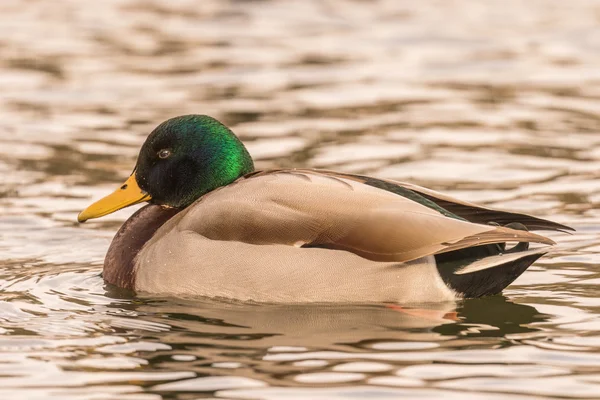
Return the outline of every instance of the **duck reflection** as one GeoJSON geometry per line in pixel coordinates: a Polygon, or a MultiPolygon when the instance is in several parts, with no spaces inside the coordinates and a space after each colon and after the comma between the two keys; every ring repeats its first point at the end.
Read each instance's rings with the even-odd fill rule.
{"type": "Polygon", "coordinates": [[[503,337],[510,334],[533,332],[540,330],[531,324],[547,321],[551,316],[541,313],[533,306],[515,303],[501,295],[492,296],[465,300],[457,305],[456,311],[460,320],[451,325],[439,325],[432,330],[443,335],[465,335],[481,337],[503,337]]]}
{"type": "MultiPolygon", "coordinates": [[[[452,337],[501,337],[507,334],[537,331],[533,323],[545,321],[548,317],[540,313],[532,306],[514,303],[502,295],[456,302],[436,303],[403,306],[391,304],[360,305],[356,304],[340,305],[320,304],[286,305],[255,304],[227,302],[203,299],[159,298],[146,298],[139,296],[130,303],[115,305],[120,308],[126,306],[136,319],[157,324],[168,324],[171,328],[161,340],[172,345],[178,343],[193,347],[243,347],[247,349],[267,349],[281,346],[308,349],[346,350],[361,343],[383,341],[445,341],[452,337]]],[[[107,294],[121,299],[127,295],[110,287],[107,294]]]]}

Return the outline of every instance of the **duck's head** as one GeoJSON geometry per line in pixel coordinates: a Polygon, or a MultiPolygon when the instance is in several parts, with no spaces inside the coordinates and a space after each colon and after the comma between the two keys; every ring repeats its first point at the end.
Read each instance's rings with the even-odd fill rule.
{"type": "Polygon", "coordinates": [[[162,123],[148,136],[140,151],[136,165],[130,177],[116,191],[91,205],[78,215],[79,222],[109,214],[125,207],[145,201],[162,206],[177,208],[185,208],[201,196],[219,187],[227,185],[242,176],[254,170],[252,158],[240,140],[225,126],[213,118],[202,115],[188,115],[172,118],[162,123]]]}

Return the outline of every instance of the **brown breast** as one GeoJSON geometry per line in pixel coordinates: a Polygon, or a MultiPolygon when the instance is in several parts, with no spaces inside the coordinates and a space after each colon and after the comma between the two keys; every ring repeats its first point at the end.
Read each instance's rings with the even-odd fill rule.
{"type": "Polygon", "coordinates": [[[156,205],[147,205],[136,212],[123,224],[113,239],[106,255],[104,264],[103,277],[105,281],[122,288],[133,290],[135,285],[135,272],[134,268],[135,258],[144,245],[164,223],[178,213],[182,209],[166,208],[156,205]]]}

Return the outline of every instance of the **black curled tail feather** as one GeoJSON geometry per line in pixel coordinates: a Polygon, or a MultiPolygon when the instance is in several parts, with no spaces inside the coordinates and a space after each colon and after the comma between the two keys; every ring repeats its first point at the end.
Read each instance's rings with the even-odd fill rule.
{"type": "Polygon", "coordinates": [[[544,254],[543,252],[526,255],[522,257],[504,264],[498,264],[493,267],[464,274],[457,274],[447,268],[449,266],[438,262],[438,271],[447,286],[463,297],[468,298],[473,298],[497,294],[499,293],[517,278],[532,264],[544,254]]]}
{"type": "MultiPolygon", "coordinates": [[[[545,251],[528,252],[529,242],[520,242],[512,248],[506,250],[506,243],[500,243],[492,245],[479,246],[455,251],[435,256],[438,270],[446,285],[464,297],[471,298],[497,294],[510,284],[528,268],[531,264],[544,255],[545,251]],[[487,265],[479,260],[485,261],[486,257],[495,259],[487,265]],[[502,255],[506,255],[507,262],[502,262],[502,255]],[[480,267],[471,267],[478,262],[480,267]],[[518,253],[523,253],[522,257],[518,257],[518,253]]],[[[513,222],[506,225],[507,228],[518,230],[528,231],[527,227],[521,223],[513,222]]],[[[490,225],[499,225],[494,222],[490,225]]]]}

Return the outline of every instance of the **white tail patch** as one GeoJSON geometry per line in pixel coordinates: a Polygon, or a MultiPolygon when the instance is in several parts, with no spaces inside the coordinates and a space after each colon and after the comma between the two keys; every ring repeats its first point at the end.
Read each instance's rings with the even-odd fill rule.
{"type": "Polygon", "coordinates": [[[483,258],[472,263],[454,272],[457,275],[462,275],[479,271],[491,268],[514,261],[527,256],[535,254],[540,254],[549,252],[549,248],[539,248],[515,253],[507,253],[483,258]]]}

